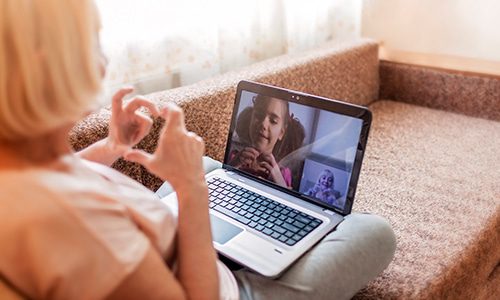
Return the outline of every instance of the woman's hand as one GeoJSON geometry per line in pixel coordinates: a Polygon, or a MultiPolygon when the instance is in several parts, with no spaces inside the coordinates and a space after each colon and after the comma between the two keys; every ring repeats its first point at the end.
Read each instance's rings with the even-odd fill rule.
{"type": "Polygon", "coordinates": [[[159,111],[155,104],[142,97],[136,97],[124,105],[123,102],[123,97],[133,91],[133,88],[122,88],[113,96],[112,103],[112,112],[109,127],[109,134],[107,140],[107,144],[110,151],[117,153],[121,156],[142,140],[149,132],[154,121],[148,116],[140,112],[139,109],[143,107],[147,108],[153,116],[158,116],[160,112],[159,111]]]}
{"type": "Polygon", "coordinates": [[[112,113],[109,128],[109,132],[108,137],[99,141],[76,153],[81,158],[100,163],[109,166],[125,153],[128,151],[146,136],[150,130],[153,123],[150,117],[138,111],[142,107],[146,108],[155,116],[159,116],[159,110],[153,103],[138,96],[123,106],[123,97],[134,90],[131,88],[122,88],[113,96],[112,103],[112,113]]]}
{"type": "Polygon", "coordinates": [[[184,120],[184,115],[181,109],[172,104],[162,109],[160,116],[166,120],[158,141],[158,145],[155,152],[152,154],[139,150],[129,150],[124,156],[127,160],[139,163],[144,166],[154,174],[169,182],[173,187],[177,191],[192,187],[194,185],[199,186],[205,182],[202,160],[202,156],[204,153],[204,143],[202,139],[192,132],[188,132],[185,127],[184,120]]]}
{"type": "Polygon", "coordinates": [[[259,158],[261,167],[264,168],[269,175],[271,180],[277,184],[284,187],[289,187],[285,181],[281,172],[280,168],[273,155],[272,154],[268,154],[262,153],[259,158]]]}

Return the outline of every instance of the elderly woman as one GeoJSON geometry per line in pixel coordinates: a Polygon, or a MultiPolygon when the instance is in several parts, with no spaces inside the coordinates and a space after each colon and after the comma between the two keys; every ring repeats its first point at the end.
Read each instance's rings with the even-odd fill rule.
{"type": "Polygon", "coordinates": [[[122,89],[113,97],[109,136],[79,153],[73,153],[67,136],[74,124],[99,107],[97,96],[100,90],[106,61],[101,52],[98,35],[100,24],[95,5],[91,0],[1,0],[0,6],[0,283],[22,297],[41,299],[188,299],[245,298],[251,299],[280,298],[348,298],[383,270],[391,260],[394,250],[394,236],[387,222],[380,217],[365,215],[352,215],[278,280],[271,280],[245,270],[233,273],[218,260],[212,244],[208,210],[208,194],[202,166],[203,142],[197,135],[185,129],[182,110],[173,105],[160,109],[146,99],[138,97],[124,104],[122,99],[132,89],[122,89]],[[136,182],[107,166],[120,157],[142,164],[152,173],[171,183],[179,198],[179,212],[177,220],[154,194],[136,182]],[[151,154],[132,149],[150,130],[152,122],[150,117],[139,112],[142,107],[147,108],[152,115],[166,119],[155,153],[151,154]]]}

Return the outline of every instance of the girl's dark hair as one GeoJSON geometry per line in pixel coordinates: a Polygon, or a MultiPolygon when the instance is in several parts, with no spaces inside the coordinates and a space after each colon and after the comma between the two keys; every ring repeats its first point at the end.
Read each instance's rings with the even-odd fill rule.
{"type": "Polygon", "coordinates": [[[284,157],[295,150],[301,147],[305,136],[305,129],[297,118],[290,114],[288,102],[283,100],[262,95],[258,95],[253,98],[253,106],[245,108],[238,117],[235,130],[238,135],[243,142],[250,144],[250,125],[253,112],[256,107],[260,107],[267,106],[271,99],[276,99],[282,102],[285,107],[285,112],[284,121],[285,133],[281,141],[277,141],[277,142],[273,149],[273,154],[275,157],[276,161],[280,161],[284,157]]]}

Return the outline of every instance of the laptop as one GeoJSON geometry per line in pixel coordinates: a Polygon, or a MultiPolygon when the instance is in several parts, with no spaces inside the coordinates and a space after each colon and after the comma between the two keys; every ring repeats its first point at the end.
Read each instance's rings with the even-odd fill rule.
{"type": "MultiPolygon", "coordinates": [[[[276,278],[306,252],[337,226],[351,211],[371,122],[371,113],[367,108],[335,100],[254,82],[241,81],[237,88],[223,166],[205,175],[209,189],[210,215],[214,247],[223,256],[266,277],[276,278]]],[[[176,195],[173,193],[161,200],[176,211],[176,195]]]]}

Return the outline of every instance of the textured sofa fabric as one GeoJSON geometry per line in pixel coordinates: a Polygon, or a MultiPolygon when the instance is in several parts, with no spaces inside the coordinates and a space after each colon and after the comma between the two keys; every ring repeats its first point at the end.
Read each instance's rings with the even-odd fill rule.
{"type": "MultiPolygon", "coordinates": [[[[353,210],[377,213],[391,221],[397,237],[397,249],[394,261],[382,274],[356,295],[357,299],[424,299],[428,298],[469,299],[488,299],[499,293],[500,229],[500,127],[494,105],[498,105],[497,89],[500,81],[493,78],[475,78],[423,68],[418,68],[383,62],[379,73],[378,49],[376,44],[368,40],[358,40],[327,45],[323,48],[303,54],[280,57],[186,87],[157,93],[147,96],[161,105],[167,102],[176,102],[185,109],[188,128],[204,137],[207,147],[207,155],[222,161],[237,81],[243,79],[257,81],[369,106],[373,113],[373,123],[353,210]],[[482,96],[470,100],[468,91],[473,88],[482,96]],[[379,100],[379,84],[381,96],[406,102],[379,100]],[[430,84],[436,77],[447,85],[430,84]],[[474,106],[463,102],[473,100],[477,102],[474,106]],[[453,113],[448,111],[466,113],[475,117],[453,113]]],[[[79,149],[106,135],[110,109],[104,109],[80,123],[73,131],[72,142],[79,149]]],[[[154,190],[162,182],[139,166],[121,161],[114,166],[154,190]]],[[[153,152],[161,122],[155,121],[154,132],[138,146],[153,152]]]]}
{"type": "Polygon", "coordinates": [[[353,211],[369,211],[389,218],[398,240],[394,261],[383,274],[358,295],[359,298],[403,298],[493,299],[493,290],[487,290],[486,283],[496,281],[500,288],[498,269],[496,275],[491,275],[500,260],[500,183],[500,161],[499,157],[500,141],[500,122],[466,116],[393,101],[378,101],[370,106],[373,116],[372,128],[353,211]]]}
{"type": "Polygon", "coordinates": [[[455,112],[472,116],[500,121],[500,77],[475,74],[432,68],[425,68],[387,61],[383,61],[380,65],[380,99],[396,99],[400,101],[455,112]]]}

